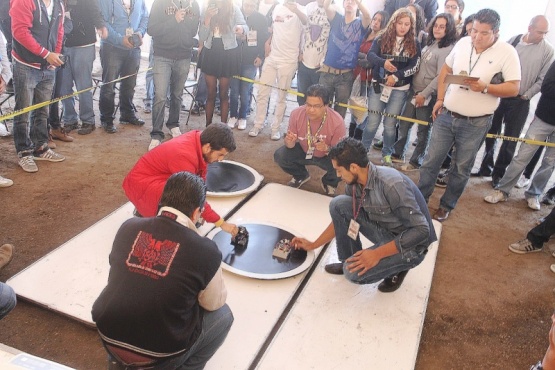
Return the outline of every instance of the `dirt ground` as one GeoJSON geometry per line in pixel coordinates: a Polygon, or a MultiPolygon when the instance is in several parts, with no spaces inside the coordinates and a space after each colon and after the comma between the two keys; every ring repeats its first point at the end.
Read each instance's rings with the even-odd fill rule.
{"type": "MultiPolygon", "coordinates": [[[[547,336],[554,305],[554,275],[548,269],[555,260],[548,252],[522,256],[508,252],[507,245],[522,238],[537,220],[551,212],[545,205],[540,212],[530,210],[525,203],[522,190],[516,191],[508,202],[497,205],[486,204],[482,197],[492,189],[487,179],[472,179],[456,209],[444,224],[417,362],[415,369],[525,369],[542,358],[548,345],[547,336]]],[[[149,146],[150,116],[143,113],[144,75],[140,75],[135,100],[140,115],[148,122],[143,128],[117,125],[118,133],[110,135],[98,129],[88,136],[79,136],[73,131],[74,143],[57,142],[58,150],[68,159],[61,163],[38,163],[39,172],[34,174],[25,173],[18,166],[12,138],[0,138],[0,174],[14,180],[14,186],[0,190],[0,244],[10,243],[16,246],[16,257],[0,274],[0,281],[6,280],[87,228],[126,202],[121,186],[124,176],[149,146]]],[[[0,322],[0,343],[79,369],[101,369],[106,367],[106,357],[96,331],[80,323],[21,300],[14,311],[0,322]]],[[[264,175],[266,182],[286,183],[290,178],[273,163],[273,152],[282,143],[270,141],[267,127],[259,137],[250,139],[246,131],[235,131],[239,149],[228,157],[251,166],[264,175]]],[[[318,169],[311,169],[312,179],[303,188],[321,193],[319,182],[323,173],[318,169]]],[[[204,117],[192,116],[188,126],[182,125],[182,130],[201,129],[204,125],[204,117]]],[[[443,190],[437,188],[430,202],[430,210],[436,210],[443,190]]],[[[379,152],[373,151],[375,162],[379,162],[379,152]]],[[[409,175],[418,182],[418,172],[409,175]]],[[[65,268],[72,268],[71,260],[65,268]]],[[[291,101],[289,109],[296,107],[291,101]]]]}

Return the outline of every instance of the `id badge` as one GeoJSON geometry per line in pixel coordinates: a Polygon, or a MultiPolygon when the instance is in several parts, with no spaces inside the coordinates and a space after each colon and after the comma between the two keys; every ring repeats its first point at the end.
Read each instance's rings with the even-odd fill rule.
{"type": "Polygon", "coordinates": [[[306,153],[305,159],[309,160],[313,158],[314,152],[314,147],[309,147],[306,153]]]}
{"type": "Polygon", "coordinates": [[[128,27],[127,29],[126,27],[125,34],[125,35],[129,37],[130,36],[132,36],[134,32],[133,28],[128,27]]]}
{"type": "Polygon", "coordinates": [[[257,31],[255,30],[249,30],[247,34],[247,45],[250,46],[257,46],[257,31]]]}
{"type": "Polygon", "coordinates": [[[388,103],[392,91],[392,87],[388,86],[384,86],[380,98],[381,101],[385,103],[388,103]]]}
{"type": "Polygon", "coordinates": [[[356,221],[353,219],[351,219],[349,226],[347,235],[352,239],[355,240],[357,240],[358,235],[360,227],[360,224],[356,221]]]}

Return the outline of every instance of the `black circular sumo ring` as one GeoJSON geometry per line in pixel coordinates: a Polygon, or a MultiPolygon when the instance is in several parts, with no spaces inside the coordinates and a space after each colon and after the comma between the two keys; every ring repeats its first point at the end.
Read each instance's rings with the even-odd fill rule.
{"type": "Polygon", "coordinates": [[[224,193],[235,192],[247,189],[255,183],[255,176],[247,168],[227,162],[215,162],[208,165],[206,180],[207,192],[224,193]]]}
{"type": "Polygon", "coordinates": [[[220,230],[212,239],[217,245],[222,254],[222,261],[233,268],[250,273],[259,274],[276,274],[290,271],[302,265],[305,261],[307,257],[307,252],[303,250],[293,250],[287,259],[278,258],[273,256],[273,250],[280,240],[285,239],[291,240],[294,236],[293,234],[274,226],[257,224],[242,224],[246,228],[249,234],[248,246],[244,249],[236,249],[232,243],[230,234],[220,230]]]}

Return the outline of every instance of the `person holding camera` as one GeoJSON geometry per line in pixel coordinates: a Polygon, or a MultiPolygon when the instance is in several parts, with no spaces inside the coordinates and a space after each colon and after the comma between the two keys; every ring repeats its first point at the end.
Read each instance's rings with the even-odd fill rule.
{"type": "Polygon", "coordinates": [[[115,112],[115,83],[107,83],[120,77],[131,76],[120,81],[119,103],[120,115],[120,123],[141,126],[145,122],[136,116],[133,101],[136,83],[136,75],[139,69],[140,59],[140,49],[143,37],[147,29],[148,19],[148,12],[144,0],[123,0],[119,1],[109,0],[99,0],[101,12],[108,30],[108,37],[101,41],[100,55],[101,59],[103,84],[100,90],[100,99],[99,104],[101,124],[107,133],[113,133],[117,131],[113,123],[115,112]]]}

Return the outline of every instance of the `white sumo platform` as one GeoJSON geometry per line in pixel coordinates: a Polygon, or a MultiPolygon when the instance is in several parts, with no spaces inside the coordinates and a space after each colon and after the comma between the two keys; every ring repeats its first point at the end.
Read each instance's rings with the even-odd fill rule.
{"type": "MultiPolygon", "coordinates": [[[[323,270],[326,263],[337,262],[336,242],[333,241],[297,300],[283,325],[259,364],[256,368],[265,370],[276,369],[332,369],[405,370],[414,369],[427,305],[439,242],[432,244],[426,257],[421,264],[409,272],[402,286],[396,292],[384,294],[377,290],[377,284],[367,285],[358,285],[351,283],[341,276],[328,274],[323,270]]],[[[441,233],[441,224],[434,220],[438,241],[441,233]]]]}
{"type": "Polygon", "coordinates": [[[0,369],[5,370],[20,370],[24,369],[29,370],[73,370],[73,368],[68,367],[45,359],[30,355],[10,347],[0,344],[0,369]]]}
{"type": "MultiPolygon", "coordinates": [[[[117,231],[122,223],[133,216],[134,206],[128,202],[81,233],[26,268],[11,278],[7,282],[15,291],[17,295],[32,302],[76,319],[90,326],[94,326],[91,315],[92,305],[106,284],[108,279],[109,265],[108,257],[117,231]],[[71,268],[67,268],[67,262],[71,260],[71,268]]],[[[247,196],[243,195],[238,197],[218,198],[208,198],[212,208],[222,216],[226,215],[247,196]]],[[[206,223],[198,231],[205,236],[215,225],[206,223]]]]}

